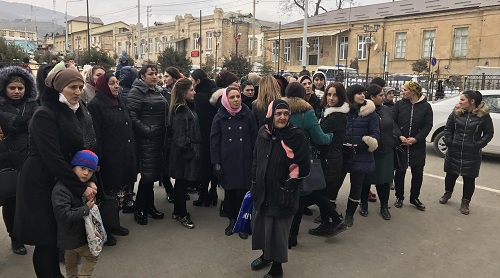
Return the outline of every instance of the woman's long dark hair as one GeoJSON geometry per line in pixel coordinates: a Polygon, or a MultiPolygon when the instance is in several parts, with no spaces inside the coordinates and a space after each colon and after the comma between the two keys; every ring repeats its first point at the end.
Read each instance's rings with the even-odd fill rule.
{"type": "Polygon", "coordinates": [[[326,87],[320,103],[321,107],[325,108],[327,105],[327,98],[328,92],[330,88],[335,88],[337,99],[338,97],[338,103],[334,106],[337,107],[341,107],[347,100],[347,95],[346,90],[343,84],[339,82],[332,82],[326,87]]]}
{"type": "Polygon", "coordinates": [[[181,105],[186,105],[185,94],[186,96],[187,91],[191,88],[192,84],[191,80],[190,80],[186,78],[182,78],[178,80],[177,80],[175,84],[174,85],[171,96],[171,101],[169,106],[168,121],[171,126],[172,122],[172,117],[174,113],[176,108],[181,105]]]}

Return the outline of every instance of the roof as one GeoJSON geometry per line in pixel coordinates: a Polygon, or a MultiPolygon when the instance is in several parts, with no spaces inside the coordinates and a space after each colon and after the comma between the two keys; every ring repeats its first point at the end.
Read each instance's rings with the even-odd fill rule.
{"type": "MultiPolygon", "coordinates": [[[[349,8],[345,8],[338,10],[334,10],[308,18],[308,26],[315,26],[335,24],[368,20],[373,20],[404,16],[437,13],[468,9],[474,9],[493,6],[500,6],[500,0],[404,0],[349,8]]],[[[303,27],[303,19],[282,25],[281,29],[299,28],[303,27]]]]}
{"type": "MultiPolygon", "coordinates": [[[[99,24],[103,25],[104,24],[102,20],[100,18],[94,17],[89,17],[90,24],[91,23],[95,24],[99,24]]],[[[82,22],[87,22],[87,17],[85,16],[79,16],[67,21],[69,22],[73,21],[82,22]]]]}

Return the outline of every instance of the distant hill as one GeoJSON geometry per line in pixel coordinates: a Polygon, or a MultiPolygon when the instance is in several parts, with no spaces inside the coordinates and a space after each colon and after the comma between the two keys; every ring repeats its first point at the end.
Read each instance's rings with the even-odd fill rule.
{"type": "MultiPolygon", "coordinates": [[[[56,20],[57,24],[54,26],[52,22],[53,14],[53,10],[46,8],[33,5],[18,3],[13,3],[0,0],[0,24],[0,28],[15,29],[24,30],[25,26],[24,20],[26,19],[26,29],[29,31],[38,31],[39,37],[43,37],[47,33],[58,32],[62,34],[64,32],[65,14],[56,11],[56,20]]],[[[68,18],[72,18],[74,17],[68,14],[68,18]]]]}

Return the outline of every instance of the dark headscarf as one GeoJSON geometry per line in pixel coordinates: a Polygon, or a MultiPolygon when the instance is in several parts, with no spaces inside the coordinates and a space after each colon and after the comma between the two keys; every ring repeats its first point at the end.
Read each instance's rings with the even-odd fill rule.
{"type": "Polygon", "coordinates": [[[225,88],[232,84],[233,83],[239,80],[237,76],[233,73],[228,71],[222,71],[216,78],[216,85],[221,88],[225,88]]]}
{"type": "Polygon", "coordinates": [[[102,93],[106,96],[115,104],[119,104],[117,95],[116,98],[112,93],[108,85],[110,78],[114,76],[113,72],[108,71],[110,72],[107,72],[103,75],[99,76],[96,82],[96,92],[98,93],[102,93]]]}
{"type": "Polygon", "coordinates": [[[285,77],[276,74],[272,76],[276,79],[276,80],[280,88],[280,92],[282,97],[286,96],[285,95],[285,91],[287,87],[289,84],[285,77]]]}

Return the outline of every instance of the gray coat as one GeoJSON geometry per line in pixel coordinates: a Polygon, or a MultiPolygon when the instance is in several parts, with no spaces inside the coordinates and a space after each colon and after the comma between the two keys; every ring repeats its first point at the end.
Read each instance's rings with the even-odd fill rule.
{"type": "Polygon", "coordinates": [[[75,249],[84,245],[87,244],[85,225],[83,217],[89,215],[90,208],[83,202],[82,196],[77,196],[74,194],[65,186],[61,182],[57,182],[52,191],[51,199],[54,213],[57,223],[57,246],[61,249],[68,250],[75,249]]]}

